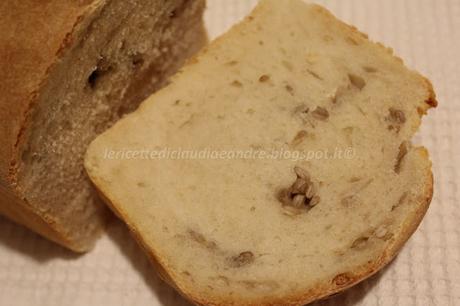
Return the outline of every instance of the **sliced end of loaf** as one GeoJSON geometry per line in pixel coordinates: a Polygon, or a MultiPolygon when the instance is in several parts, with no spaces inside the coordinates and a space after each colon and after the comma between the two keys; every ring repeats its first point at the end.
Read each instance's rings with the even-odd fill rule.
{"type": "Polygon", "coordinates": [[[116,1],[101,2],[86,15],[82,16],[62,49],[59,61],[50,68],[48,78],[38,93],[37,99],[29,113],[29,121],[23,128],[21,136],[15,177],[16,185],[15,195],[10,195],[17,198],[13,213],[12,204],[5,204],[5,214],[45,236],[76,251],[86,251],[90,249],[99,235],[109,214],[93,189],[83,168],[83,155],[88,144],[100,133],[125,114],[134,110],[145,97],[164,85],[170,75],[177,71],[186,59],[197,51],[207,40],[202,21],[204,1],[149,1],[116,1]]]}
{"type": "Polygon", "coordinates": [[[410,141],[420,124],[422,115],[437,103],[431,84],[417,73],[409,70],[387,48],[369,41],[365,35],[336,19],[323,8],[294,0],[265,0],[240,24],[210,45],[175,77],[170,85],[144,102],[138,110],[120,121],[91,144],[85,162],[88,173],[111,207],[129,226],[165,279],[195,303],[206,305],[302,305],[345,289],[375,273],[391,260],[418,226],[428,207],[433,191],[431,164],[426,150],[412,145],[410,141]],[[173,150],[260,151],[334,152],[337,148],[354,152],[351,156],[295,159],[239,158],[163,158],[140,154],[164,149],[173,150]],[[313,187],[300,192],[299,181],[313,187]],[[119,154],[127,151],[141,153],[136,157],[119,154]],[[301,194],[301,206],[294,198],[301,194]]]}

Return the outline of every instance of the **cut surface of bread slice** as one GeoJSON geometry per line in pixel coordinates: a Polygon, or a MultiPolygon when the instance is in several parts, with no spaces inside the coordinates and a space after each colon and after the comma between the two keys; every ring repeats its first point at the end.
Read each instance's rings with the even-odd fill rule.
{"type": "Polygon", "coordinates": [[[173,78],[171,84],[146,100],[137,111],[121,120],[92,143],[87,152],[85,165],[90,177],[115,212],[125,221],[157,267],[163,278],[196,304],[205,305],[302,305],[345,289],[378,271],[393,258],[420,223],[429,205],[433,190],[431,166],[426,149],[410,144],[426,110],[437,105],[430,81],[409,69],[388,49],[369,40],[355,29],[341,22],[320,6],[306,4],[298,0],[263,0],[247,18],[205,49],[173,78]]]}
{"type": "Polygon", "coordinates": [[[0,213],[75,251],[90,250],[110,213],[96,195],[83,168],[83,155],[90,142],[124,114],[134,110],[142,100],[165,83],[167,77],[176,72],[186,59],[206,43],[206,35],[202,21],[205,0],[157,0],[153,1],[135,0],[49,1],[45,4],[39,1],[21,1],[7,0],[2,3],[0,27],[1,32],[0,47],[2,77],[0,104],[0,213]]]}

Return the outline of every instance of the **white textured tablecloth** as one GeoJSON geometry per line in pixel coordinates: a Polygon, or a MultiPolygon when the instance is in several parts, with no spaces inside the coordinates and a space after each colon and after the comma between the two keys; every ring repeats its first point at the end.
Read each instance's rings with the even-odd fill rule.
{"type": "MultiPolygon", "coordinates": [[[[425,118],[423,127],[416,140],[430,149],[435,175],[435,194],[429,211],[421,226],[392,264],[374,277],[343,294],[319,303],[321,305],[399,305],[403,306],[420,305],[460,305],[460,197],[459,192],[460,138],[460,0],[325,0],[317,2],[326,6],[335,14],[369,34],[371,38],[394,48],[409,66],[422,72],[433,81],[440,105],[425,118]]],[[[77,256],[0,217],[0,306],[68,306],[72,305],[101,306],[165,305],[170,306],[189,305],[171,289],[160,281],[144,255],[118,220],[114,222],[92,252],[83,256],[77,256]]],[[[206,20],[210,35],[213,39],[246,14],[257,2],[252,0],[209,0],[206,20]]]]}

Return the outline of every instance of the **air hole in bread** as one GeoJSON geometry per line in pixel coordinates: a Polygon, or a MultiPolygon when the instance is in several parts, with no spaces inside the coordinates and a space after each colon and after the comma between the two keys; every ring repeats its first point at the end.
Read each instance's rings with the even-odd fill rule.
{"type": "Polygon", "coordinates": [[[358,89],[361,90],[366,86],[366,82],[365,81],[362,77],[355,74],[350,73],[349,75],[348,73],[348,77],[349,79],[351,84],[358,89]]]}
{"type": "Polygon", "coordinates": [[[360,237],[353,241],[353,242],[351,246],[352,249],[362,249],[366,247],[367,243],[368,243],[369,237],[360,237]]]}
{"type": "Polygon", "coordinates": [[[97,69],[93,71],[88,78],[88,83],[90,87],[94,89],[96,85],[96,82],[100,75],[100,71],[97,69]]]}
{"type": "Polygon", "coordinates": [[[145,62],[144,55],[141,53],[135,52],[131,57],[132,64],[135,69],[137,69],[143,66],[144,62],[145,62]]]}
{"type": "Polygon", "coordinates": [[[98,68],[97,68],[92,72],[91,73],[88,78],[88,84],[91,89],[95,89],[97,85],[98,81],[103,74],[106,73],[98,68]]]}
{"type": "Polygon", "coordinates": [[[91,89],[95,89],[97,86],[101,78],[105,75],[111,70],[112,70],[112,66],[105,57],[101,57],[95,68],[90,74],[88,78],[88,84],[91,89]]]}

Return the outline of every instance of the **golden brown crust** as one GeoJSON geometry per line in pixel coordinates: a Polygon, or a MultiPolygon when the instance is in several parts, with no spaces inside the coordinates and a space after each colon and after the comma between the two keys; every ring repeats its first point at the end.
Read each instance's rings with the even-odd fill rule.
{"type": "Polygon", "coordinates": [[[80,21],[98,5],[104,2],[99,0],[58,1],[54,0],[45,2],[30,0],[21,1],[7,0],[0,4],[2,15],[0,19],[0,57],[3,63],[0,67],[0,73],[3,77],[0,86],[1,95],[0,100],[0,137],[1,141],[0,158],[0,213],[56,242],[73,250],[81,252],[87,250],[88,246],[77,245],[67,237],[50,216],[39,212],[26,202],[16,184],[16,167],[19,159],[20,149],[28,123],[28,115],[37,98],[39,91],[51,68],[74,38],[73,34],[80,21]]]}

